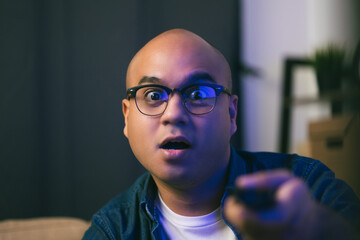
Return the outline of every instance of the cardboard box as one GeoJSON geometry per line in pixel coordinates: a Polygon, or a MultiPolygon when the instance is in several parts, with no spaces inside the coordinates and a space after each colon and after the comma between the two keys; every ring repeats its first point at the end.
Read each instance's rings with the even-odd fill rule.
{"type": "Polygon", "coordinates": [[[360,118],[359,114],[355,114],[351,115],[347,115],[335,117],[331,119],[309,123],[309,131],[311,150],[311,157],[320,160],[332,170],[335,172],[336,177],[345,180],[354,190],[360,198],[360,118]]]}

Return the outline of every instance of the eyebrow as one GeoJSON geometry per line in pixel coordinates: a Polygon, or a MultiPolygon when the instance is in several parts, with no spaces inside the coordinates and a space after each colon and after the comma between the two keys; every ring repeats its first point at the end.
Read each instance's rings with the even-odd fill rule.
{"type": "MultiPolygon", "coordinates": [[[[185,79],[185,82],[188,83],[194,82],[198,82],[203,80],[213,82],[211,83],[216,83],[216,82],[212,76],[208,73],[204,72],[197,72],[189,74],[185,79]]],[[[161,83],[161,79],[160,79],[156,77],[143,76],[138,83],[138,85],[140,85],[144,83],[161,83]]]]}
{"type": "Polygon", "coordinates": [[[217,83],[216,82],[214,79],[209,73],[205,72],[196,72],[191,74],[186,78],[186,82],[190,82],[189,83],[194,82],[203,81],[201,80],[209,81],[213,83],[217,83]]]}
{"type": "Polygon", "coordinates": [[[140,85],[144,83],[158,83],[162,81],[160,79],[156,77],[151,77],[145,76],[143,77],[142,77],[140,81],[139,80],[138,85],[140,85]]]}

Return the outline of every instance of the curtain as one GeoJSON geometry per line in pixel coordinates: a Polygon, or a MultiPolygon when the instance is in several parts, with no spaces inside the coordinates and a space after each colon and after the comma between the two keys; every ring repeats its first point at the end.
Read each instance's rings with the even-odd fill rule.
{"type": "MultiPolygon", "coordinates": [[[[237,73],[239,54],[239,3],[235,0],[224,1],[220,0],[199,1],[189,0],[176,1],[172,0],[110,0],[106,1],[84,0],[1,0],[0,5],[0,171],[0,219],[45,216],[70,216],[90,219],[91,215],[113,197],[130,186],[136,178],[145,171],[135,158],[122,131],[124,124],[121,106],[121,101],[125,96],[125,77],[127,65],[138,49],[149,40],[161,32],[175,27],[185,28],[198,34],[222,51],[232,67],[235,92],[239,91],[239,86],[237,73]]],[[[241,128],[233,140],[234,145],[241,146],[241,128]]]]}

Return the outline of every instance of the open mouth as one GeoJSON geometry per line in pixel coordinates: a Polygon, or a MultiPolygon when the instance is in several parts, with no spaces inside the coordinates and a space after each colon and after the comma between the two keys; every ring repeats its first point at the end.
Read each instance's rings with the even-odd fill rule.
{"type": "Polygon", "coordinates": [[[191,147],[190,144],[187,143],[182,141],[170,141],[160,146],[160,148],[168,150],[180,150],[187,149],[191,147]]]}

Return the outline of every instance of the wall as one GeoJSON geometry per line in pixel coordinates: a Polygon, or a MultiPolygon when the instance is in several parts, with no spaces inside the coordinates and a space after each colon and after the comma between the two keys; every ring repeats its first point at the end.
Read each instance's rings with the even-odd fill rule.
{"type": "MultiPolygon", "coordinates": [[[[353,50],[358,40],[358,2],[350,0],[308,0],[304,1],[292,0],[244,0],[242,6],[242,20],[243,24],[242,39],[243,59],[244,63],[259,70],[260,76],[245,76],[242,83],[243,110],[244,148],[253,151],[279,151],[280,113],[282,86],[283,62],[286,57],[306,57],[311,55],[315,49],[331,42],[345,45],[349,50],[353,50]]],[[[328,114],[328,106],[320,105],[300,110],[292,116],[297,122],[293,123],[293,133],[298,138],[291,140],[300,144],[306,136],[307,129],[306,120],[319,117],[328,114]]],[[[299,73],[304,82],[297,84],[296,94],[317,95],[317,90],[314,82],[314,73],[308,70],[299,73]]],[[[291,151],[297,151],[295,146],[291,151]]]]}

